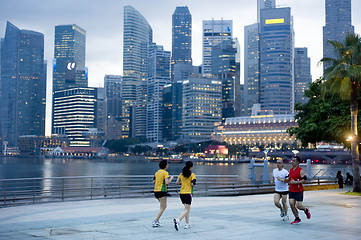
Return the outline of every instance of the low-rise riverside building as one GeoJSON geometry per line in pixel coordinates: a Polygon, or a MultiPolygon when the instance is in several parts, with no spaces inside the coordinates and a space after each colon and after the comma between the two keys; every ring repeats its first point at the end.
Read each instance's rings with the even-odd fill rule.
{"type": "Polygon", "coordinates": [[[227,118],[225,123],[219,126],[217,130],[213,135],[213,139],[222,142],[226,142],[229,144],[253,144],[257,143],[262,144],[269,144],[273,143],[277,144],[288,143],[294,143],[296,140],[295,136],[291,136],[287,133],[287,129],[291,127],[296,127],[297,123],[294,119],[294,114],[276,115],[270,114],[268,115],[255,115],[244,117],[227,118]]]}

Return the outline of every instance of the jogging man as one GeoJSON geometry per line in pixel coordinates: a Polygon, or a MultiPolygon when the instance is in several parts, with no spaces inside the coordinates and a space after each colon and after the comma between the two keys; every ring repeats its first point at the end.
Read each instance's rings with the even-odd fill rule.
{"type": "Polygon", "coordinates": [[[276,163],[277,163],[277,167],[273,171],[273,180],[275,184],[275,188],[274,201],[275,206],[280,209],[280,215],[282,219],[283,217],[283,221],[287,221],[289,218],[288,213],[287,215],[288,210],[287,201],[287,196],[289,192],[288,189],[288,183],[284,181],[287,179],[289,175],[288,171],[284,168],[284,163],[282,159],[278,159],[276,163]],[[280,200],[282,197],[282,205],[280,204],[280,200]]]}
{"type": "Polygon", "coordinates": [[[286,179],[286,182],[289,182],[290,186],[289,187],[289,201],[291,209],[295,217],[295,220],[290,224],[301,224],[301,219],[299,218],[298,211],[297,209],[302,210],[304,211],[307,218],[308,219],[312,218],[309,209],[305,207],[302,205],[303,199],[303,194],[304,190],[303,187],[303,183],[305,183],[307,179],[306,175],[303,169],[299,167],[300,159],[298,156],[294,156],[291,161],[292,168],[290,170],[288,179],[286,179]]]}

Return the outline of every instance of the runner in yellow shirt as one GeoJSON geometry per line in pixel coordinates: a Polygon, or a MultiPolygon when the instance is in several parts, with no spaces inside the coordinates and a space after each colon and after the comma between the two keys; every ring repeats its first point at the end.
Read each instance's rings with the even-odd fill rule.
{"type": "Polygon", "coordinates": [[[181,202],[184,204],[184,211],[180,214],[179,219],[175,219],[173,220],[175,229],[178,231],[180,222],[184,217],[186,222],[186,223],[184,227],[186,229],[190,228],[189,217],[192,199],[193,189],[193,187],[196,183],[196,177],[194,173],[192,173],[193,165],[192,161],[187,161],[184,168],[182,172],[178,177],[176,184],[181,184],[180,195],[181,202]]]}
{"type": "Polygon", "coordinates": [[[152,226],[155,227],[162,227],[162,225],[159,221],[159,220],[167,206],[167,185],[173,180],[173,176],[172,175],[169,179],[169,175],[167,171],[166,171],[168,167],[168,163],[166,160],[162,160],[159,164],[159,170],[155,173],[154,177],[153,182],[155,185],[154,190],[154,194],[155,198],[159,201],[160,205],[160,208],[156,217],[153,221],[152,226]]]}

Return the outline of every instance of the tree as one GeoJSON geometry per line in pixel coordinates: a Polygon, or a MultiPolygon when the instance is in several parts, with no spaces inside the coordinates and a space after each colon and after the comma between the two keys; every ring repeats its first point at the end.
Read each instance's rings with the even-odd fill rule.
{"type": "Polygon", "coordinates": [[[360,90],[361,78],[361,37],[357,34],[352,33],[347,35],[344,44],[336,41],[329,41],[334,47],[338,54],[338,59],[330,58],[322,58],[320,62],[333,64],[325,70],[325,78],[326,80],[323,91],[324,93],[329,92],[338,94],[342,99],[348,99],[350,103],[351,121],[351,134],[352,138],[351,143],[351,151],[353,170],[353,192],[361,192],[360,180],[359,157],[359,152],[358,145],[360,141],[358,138],[357,124],[358,104],[358,94],[360,90]]]}
{"type": "Polygon", "coordinates": [[[297,139],[301,141],[303,147],[307,146],[310,143],[314,145],[318,142],[324,141],[341,143],[347,146],[350,143],[346,141],[345,136],[349,135],[350,131],[350,125],[351,121],[349,109],[349,102],[341,99],[338,95],[334,95],[330,93],[325,93],[322,97],[322,90],[324,82],[324,78],[320,78],[310,84],[308,90],[305,91],[305,96],[309,99],[307,103],[303,104],[296,104],[295,108],[297,113],[295,117],[299,126],[290,128],[286,131],[291,135],[295,135],[297,139]]]}

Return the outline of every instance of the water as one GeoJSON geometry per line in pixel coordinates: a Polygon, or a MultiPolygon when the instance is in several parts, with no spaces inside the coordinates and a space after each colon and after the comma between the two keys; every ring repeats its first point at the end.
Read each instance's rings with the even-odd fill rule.
{"type": "MultiPolygon", "coordinates": [[[[142,159],[138,159],[130,157],[121,159],[119,158],[97,159],[54,159],[32,158],[0,157],[0,179],[29,178],[59,177],[70,176],[95,176],[118,175],[153,175],[158,169],[158,162],[151,161],[142,159]]],[[[249,173],[248,163],[226,164],[195,163],[193,171],[196,175],[239,175],[241,181],[247,181],[249,173]]],[[[341,169],[344,174],[347,171],[352,172],[352,167],[349,165],[332,165],[312,164],[312,171],[313,175],[321,169],[327,170],[336,176],[336,172],[341,169]]],[[[184,165],[181,163],[169,163],[168,174],[178,176],[184,165]]],[[[262,180],[263,168],[257,167],[256,172],[257,180],[262,180]]],[[[272,171],[277,165],[273,163],[269,163],[269,176],[271,177],[272,171]]],[[[291,166],[290,164],[285,164],[285,168],[289,170],[291,166]]]]}

